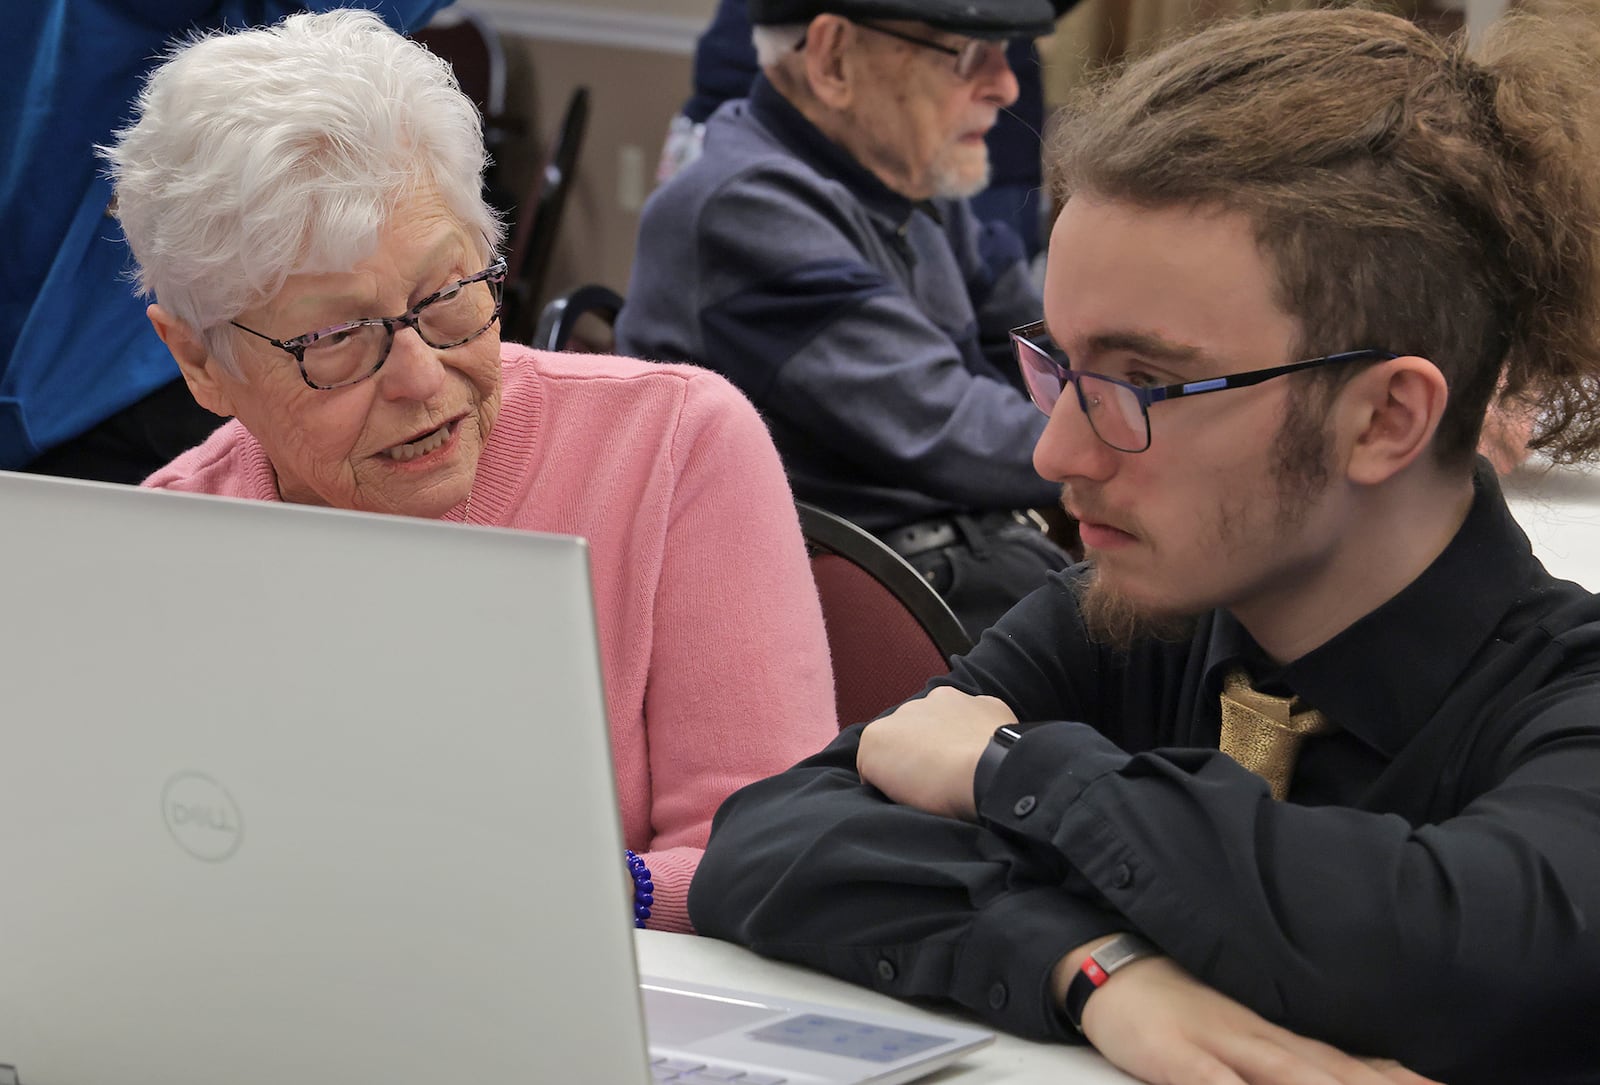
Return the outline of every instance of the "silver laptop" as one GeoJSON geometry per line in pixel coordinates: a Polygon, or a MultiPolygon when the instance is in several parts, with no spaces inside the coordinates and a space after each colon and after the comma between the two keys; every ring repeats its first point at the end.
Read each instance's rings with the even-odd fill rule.
{"type": "Polygon", "coordinates": [[[744,1073],[746,1085],[909,1081],[987,1041],[981,1030],[803,1006],[649,980],[641,995],[634,959],[584,543],[574,539],[0,474],[0,1040],[0,1085],[307,1085],[428,1080],[639,1084],[672,1076],[744,1073]],[[647,1053],[642,1006],[648,1004],[658,1048],[647,1053]]]}

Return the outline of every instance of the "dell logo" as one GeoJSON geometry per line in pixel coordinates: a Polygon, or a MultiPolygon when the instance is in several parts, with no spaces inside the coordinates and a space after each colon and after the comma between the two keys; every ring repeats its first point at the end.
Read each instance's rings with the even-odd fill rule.
{"type": "Polygon", "coordinates": [[[162,793],[162,815],[170,835],[186,852],[203,861],[218,862],[227,859],[238,849],[242,838],[242,822],[238,808],[231,796],[219,783],[204,774],[186,771],[177,774],[167,781],[162,793]]]}

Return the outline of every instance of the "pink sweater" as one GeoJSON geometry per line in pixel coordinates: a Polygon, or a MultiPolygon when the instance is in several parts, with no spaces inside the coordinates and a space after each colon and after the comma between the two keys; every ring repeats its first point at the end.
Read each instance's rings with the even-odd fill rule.
{"type": "MultiPolygon", "coordinates": [[[[470,522],[587,537],[625,843],[644,857],[657,885],[651,928],[690,931],[685,897],[718,804],[734,789],[782,770],[831,742],[837,727],[828,652],[821,615],[786,480],[769,436],[753,407],[721,377],[701,369],[589,355],[553,354],[507,344],[502,349],[504,391],[501,411],[480,461],[470,504],[470,522]]],[[[274,472],[261,446],[236,420],[146,480],[145,486],[278,501],[274,472]]],[[[460,505],[444,518],[460,519],[460,505]]]]}

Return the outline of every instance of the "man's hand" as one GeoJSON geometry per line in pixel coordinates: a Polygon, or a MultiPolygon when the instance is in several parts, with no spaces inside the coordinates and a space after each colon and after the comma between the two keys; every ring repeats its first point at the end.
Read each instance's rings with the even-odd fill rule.
{"type": "Polygon", "coordinates": [[[908,702],[863,729],[858,749],[857,770],[863,781],[885,793],[892,801],[943,816],[969,820],[974,819],[973,778],[977,762],[996,728],[1017,719],[1004,703],[992,697],[974,697],[949,687],[938,687],[922,698],[908,702]]]}
{"type": "MultiPolygon", "coordinates": [[[[1361,1059],[1269,1023],[1249,1009],[1203,984],[1164,956],[1131,962],[1108,978],[1086,1003],[1082,1023],[1086,1037],[1109,1061],[1143,1081],[1165,1085],[1439,1085],[1390,1061],[1361,1059]]],[[[1058,1002],[1092,944],[1075,950],[1058,964],[1051,984],[1058,1002]]]]}

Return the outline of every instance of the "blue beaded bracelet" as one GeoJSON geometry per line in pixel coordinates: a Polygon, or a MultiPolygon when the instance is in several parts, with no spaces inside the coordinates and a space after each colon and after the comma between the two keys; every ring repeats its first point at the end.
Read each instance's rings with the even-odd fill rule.
{"type": "Polygon", "coordinates": [[[654,900],[654,884],[648,867],[642,859],[631,850],[625,850],[625,859],[634,884],[634,895],[633,906],[635,926],[642,929],[646,927],[646,921],[651,917],[651,906],[654,900]]]}

